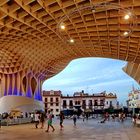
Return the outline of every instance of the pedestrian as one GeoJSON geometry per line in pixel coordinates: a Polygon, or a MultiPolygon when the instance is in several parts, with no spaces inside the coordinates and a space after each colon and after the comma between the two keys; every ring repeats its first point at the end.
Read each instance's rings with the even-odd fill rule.
{"type": "Polygon", "coordinates": [[[111,116],[113,121],[115,122],[115,114],[111,114],[113,115],[111,116]]]}
{"type": "Polygon", "coordinates": [[[121,121],[121,113],[119,112],[118,116],[118,120],[121,121]]]}
{"type": "Polygon", "coordinates": [[[28,117],[28,113],[26,111],[25,116],[27,119],[28,117]]]}
{"type": "Polygon", "coordinates": [[[105,123],[105,121],[106,121],[108,116],[107,111],[104,115],[104,119],[99,123],[105,123]]]}
{"type": "Polygon", "coordinates": [[[124,122],[124,113],[122,111],[121,116],[121,122],[124,122]]]}
{"type": "Polygon", "coordinates": [[[40,116],[39,112],[36,112],[35,115],[35,127],[38,128],[38,125],[40,120],[40,116]]]}
{"type": "Polygon", "coordinates": [[[41,128],[42,130],[44,128],[45,116],[43,112],[40,114],[40,118],[41,128]]]}
{"type": "Polygon", "coordinates": [[[132,120],[134,125],[136,125],[137,115],[135,113],[133,116],[133,120],[132,120]]]}
{"type": "Polygon", "coordinates": [[[35,118],[34,113],[31,113],[30,118],[31,116],[31,123],[35,122],[34,121],[34,116],[35,118]]]}
{"type": "Polygon", "coordinates": [[[63,125],[64,115],[62,111],[61,110],[59,117],[60,115],[60,129],[61,131],[64,126],[63,125]]]}
{"type": "Polygon", "coordinates": [[[88,120],[89,115],[90,114],[86,113],[86,120],[88,120]]]}
{"type": "Polygon", "coordinates": [[[0,129],[1,127],[2,115],[0,113],[0,129]]]}
{"type": "Polygon", "coordinates": [[[85,113],[83,111],[82,115],[83,119],[83,123],[85,119],[85,113]]]}
{"type": "Polygon", "coordinates": [[[74,113],[73,117],[73,121],[75,127],[76,125],[77,117],[74,113]]]}
{"type": "Polygon", "coordinates": [[[53,133],[55,130],[52,124],[52,119],[54,116],[49,110],[48,112],[47,118],[48,120],[48,126],[46,132],[50,132],[49,131],[50,126],[53,130],[52,131],[53,133]]]}

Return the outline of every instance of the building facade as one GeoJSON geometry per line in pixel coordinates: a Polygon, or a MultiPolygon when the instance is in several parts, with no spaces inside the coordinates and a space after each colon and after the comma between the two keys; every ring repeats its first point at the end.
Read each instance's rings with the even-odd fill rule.
{"type": "Polygon", "coordinates": [[[56,91],[50,90],[52,91],[43,91],[43,99],[44,103],[45,111],[50,110],[52,111],[54,115],[58,115],[60,112],[60,110],[72,110],[81,109],[83,111],[88,111],[90,112],[96,110],[109,109],[107,108],[114,107],[112,108],[117,109],[118,105],[117,98],[116,94],[110,93],[108,94],[105,92],[98,93],[90,95],[88,93],[84,93],[84,91],[79,92],[75,92],[72,97],[68,95],[66,96],[62,95],[61,91],[56,91]]]}
{"type": "Polygon", "coordinates": [[[105,109],[112,107],[115,109],[118,109],[119,107],[119,101],[118,103],[116,94],[110,93],[109,94],[105,94],[105,109]]]}
{"type": "Polygon", "coordinates": [[[62,96],[61,99],[62,99],[61,104],[61,108],[62,110],[71,109],[76,109],[81,108],[83,110],[91,110],[91,111],[96,108],[97,109],[102,109],[104,108],[105,96],[104,94],[100,93],[101,94],[97,94],[89,95],[88,93],[84,93],[84,91],[80,92],[76,92],[72,95],[74,96],[62,96]]]}
{"type": "Polygon", "coordinates": [[[43,91],[43,95],[44,109],[46,113],[48,111],[46,110],[51,110],[52,111],[54,115],[59,115],[60,114],[61,102],[61,91],[56,91],[50,90],[52,91],[43,91]]]}
{"type": "Polygon", "coordinates": [[[133,88],[131,92],[128,94],[128,98],[127,102],[128,108],[140,108],[140,90],[138,89],[133,88]]]}

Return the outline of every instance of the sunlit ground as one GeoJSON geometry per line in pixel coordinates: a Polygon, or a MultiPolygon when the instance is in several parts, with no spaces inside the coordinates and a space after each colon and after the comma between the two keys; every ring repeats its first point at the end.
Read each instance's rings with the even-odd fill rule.
{"type": "Polygon", "coordinates": [[[0,133],[0,140],[10,140],[8,139],[15,140],[139,140],[140,138],[140,128],[138,127],[134,127],[132,124],[130,119],[126,121],[123,123],[117,121],[115,122],[110,121],[103,124],[99,123],[100,120],[91,119],[87,121],[83,122],[82,119],[81,119],[77,121],[77,125],[75,128],[73,125],[73,121],[71,120],[66,120],[65,118],[64,125],[64,130],[60,130],[59,125],[59,120],[54,121],[54,123],[55,131],[53,132],[50,131],[49,133],[45,132],[45,129],[39,129],[41,128],[35,129],[35,128],[33,124],[19,125],[4,127],[1,128],[0,133]]]}

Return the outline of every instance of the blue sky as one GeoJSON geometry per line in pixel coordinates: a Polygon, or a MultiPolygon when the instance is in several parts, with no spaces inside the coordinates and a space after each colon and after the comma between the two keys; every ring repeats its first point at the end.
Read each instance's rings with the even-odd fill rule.
{"type": "Polygon", "coordinates": [[[124,67],[126,63],[126,62],[118,60],[102,58],[80,58],[82,59],[77,59],[70,62],[68,66],[65,69],[55,76],[45,81],[42,88],[44,90],[61,90],[64,95],[70,94],[71,96],[74,92],[84,90],[85,92],[92,93],[98,93],[104,91],[116,93],[118,97],[119,102],[125,104],[126,100],[127,100],[128,94],[132,89],[133,84],[136,88],[139,88],[139,86],[133,79],[123,72],[122,67],[124,67]]]}

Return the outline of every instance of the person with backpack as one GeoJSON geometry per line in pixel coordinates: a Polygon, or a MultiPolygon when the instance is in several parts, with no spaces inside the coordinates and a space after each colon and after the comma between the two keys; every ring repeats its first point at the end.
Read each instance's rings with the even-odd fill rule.
{"type": "Polygon", "coordinates": [[[50,126],[52,128],[52,132],[56,131],[55,130],[52,124],[52,120],[54,117],[54,115],[50,112],[52,111],[48,111],[47,120],[48,118],[48,126],[46,132],[50,132],[49,131],[50,126]]]}

